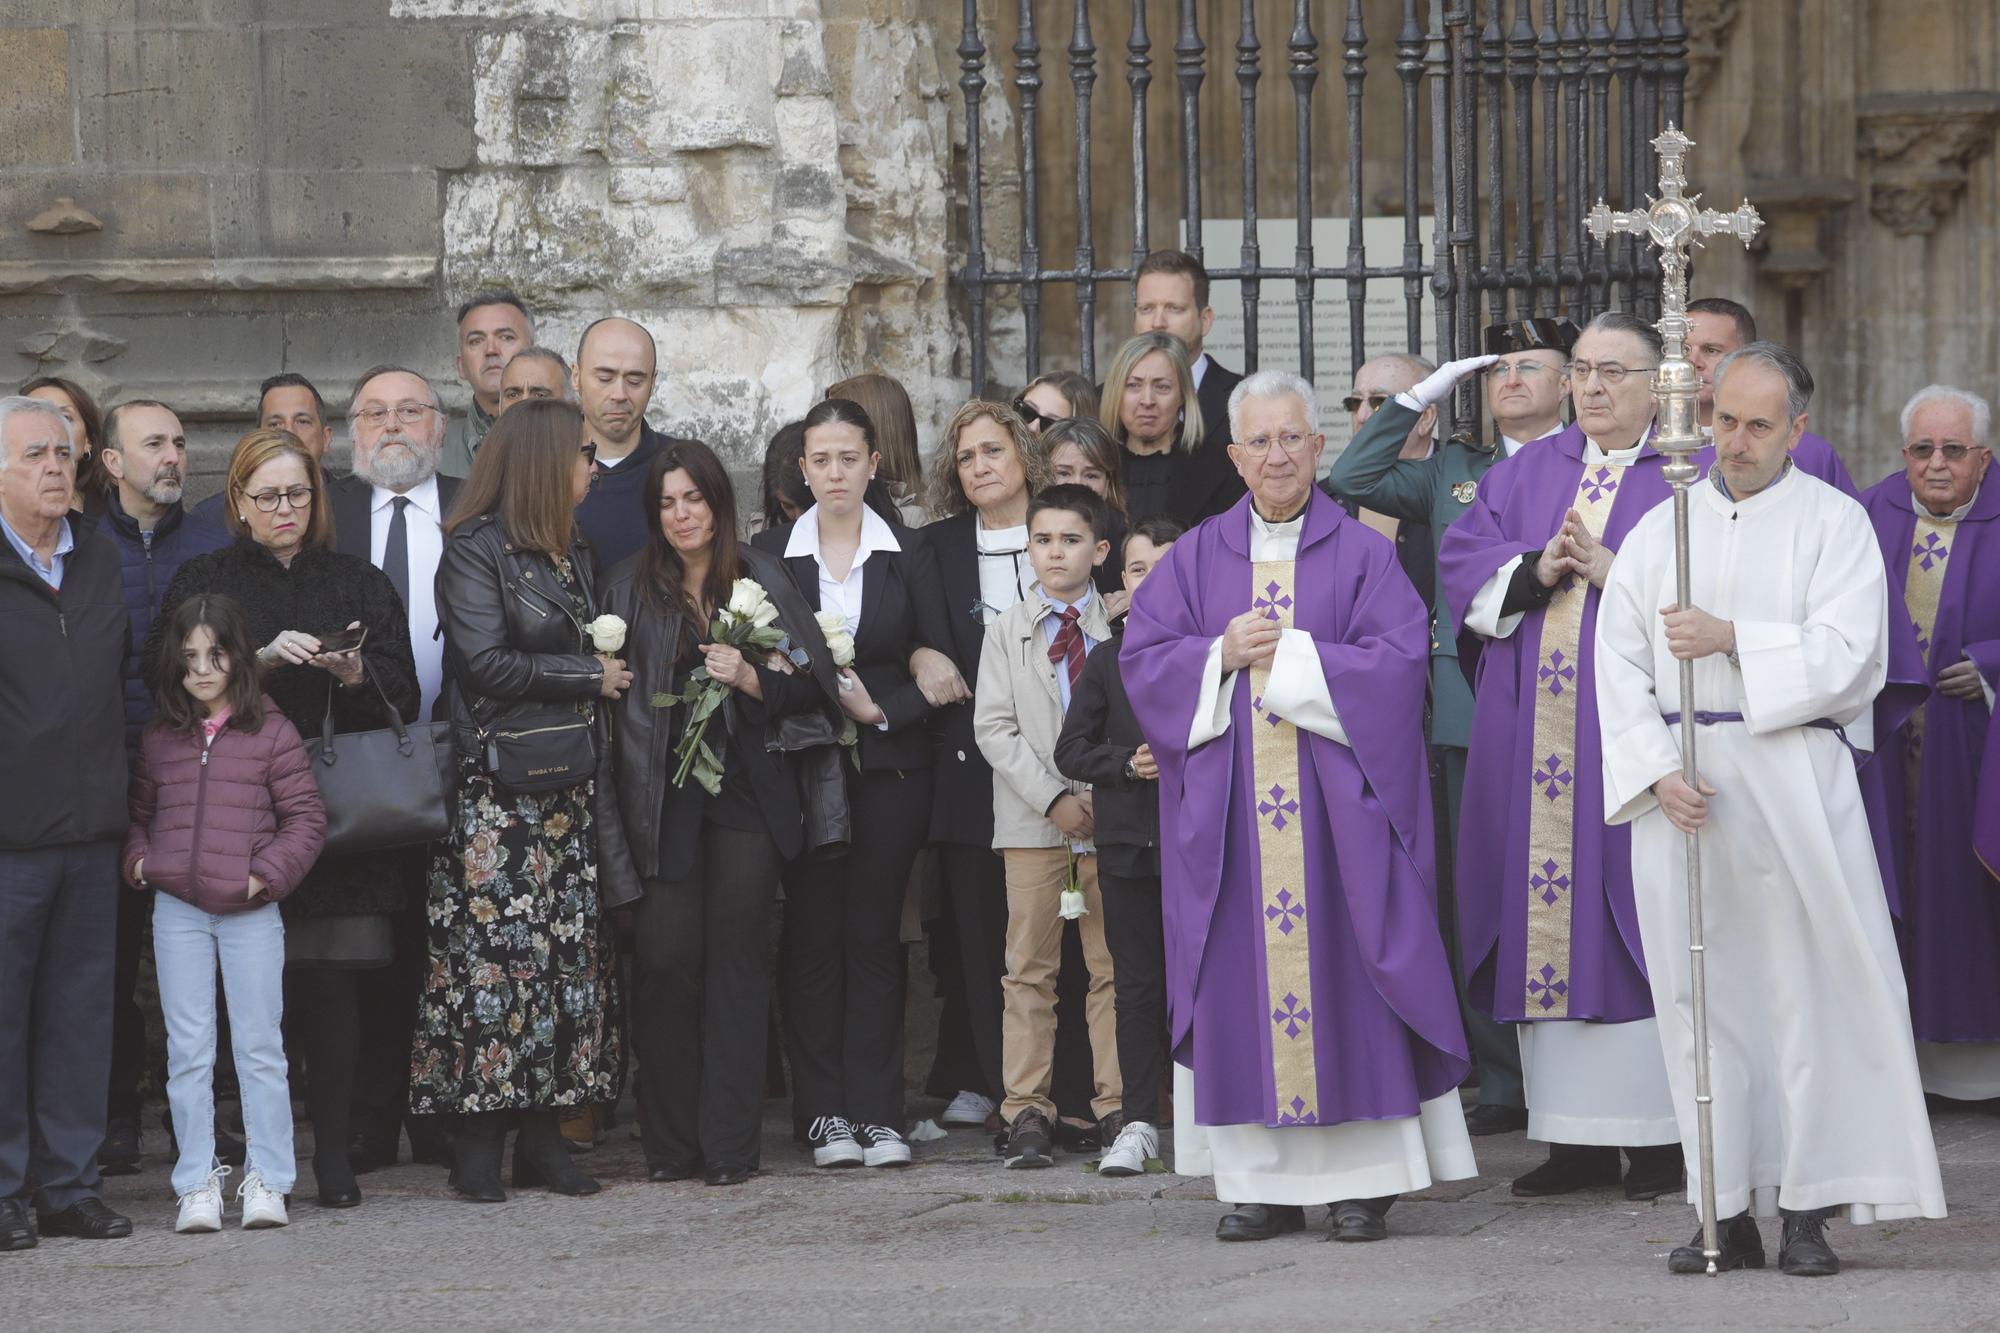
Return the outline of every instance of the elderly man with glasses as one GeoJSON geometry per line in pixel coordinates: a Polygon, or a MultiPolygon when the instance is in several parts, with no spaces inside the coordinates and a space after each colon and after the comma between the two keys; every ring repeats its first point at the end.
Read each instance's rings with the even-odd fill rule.
{"type": "MultiPolygon", "coordinates": [[[[1427,523],[1425,536],[1435,546],[1472,503],[1489,468],[1527,445],[1561,431],[1567,360],[1578,333],[1570,320],[1542,318],[1499,323],[1485,330],[1485,356],[1466,358],[1435,371],[1418,357],[1377,357],[1356,374],[1354,393],[1344,403],[1357,433],[1332,470],[1326,486],[1343,500],[1402,523],[1427,523]],[[1485,443],[1469,432],[1456,433],[1434,450],[1427,447],[1439,405],[1469,374],[1482,376],[1494,437],[1485,443]]],[[[1458,629],[1440,583],[1436,583],[1430,641],[1430,734],[1434,804],[1439,817],[1439,920],[1448,940],[1457,939],[1458,917],[1453,863],[1473,712],[1473,693],[1458,660],[1458,629]]],[[[1480,1074],[1479,1104],[1468,1114],[1468,1127],[1475,1136],[1524,1129],[1527,1123],[1517,1044],[1513,1033],[1466,1002],[1463,974],[1459,975],[1461,1005],[1480,1074]]]]}
{"type": "Polygon", "coordinates": [[[1904,467],[1863,494],[1894,590],[1900,590],[1922,659],[1928,698],[1906,727],[1881,745],[1889,791],[1888,824],[1897,835],[1905,966],[1924,1089],[1934,1095],[1969,1101],[2000,1097],[2000,953],[2000,893],[1974,852],[1975,791],[2000,783],[2000,773],[1983,772],[2000,669],[2000,501],[2000,485],[1989,491],[1991,408],[1984,398],[1962,389],[1934,384],[1918,391],[1901,410],[1904,467]]]}
{"type": "Polygon", "coordinates": [[[1668,496],[1664,457],[1649,446],[1654,410],[1649,380],[1663,352],[1659,332],[1631,315],[1609,311],[1594,318],[1577,338],[1567,373],[1577,422],[1559,434],[1494,465],[1440,546],[1440,583],[1460,635],[1460,660],[1478,682],[1458,843],[1459,943],[1473,1003],[1494,1020],[1518,1025],[1530,1138],[1552,1144],[1549,1161],[1513,1182],[1516,1195],[1537,1196],[1621,1183],[1620,1148],[1632,1158],[1622,1182],[1628,1199],[1650,1199],[1681,1187],[1679,1136],[1636,924],[1629,829],[1605,827],[1592,640],[1600,599],[1620,544],[1642,516],[1668,496]]]}

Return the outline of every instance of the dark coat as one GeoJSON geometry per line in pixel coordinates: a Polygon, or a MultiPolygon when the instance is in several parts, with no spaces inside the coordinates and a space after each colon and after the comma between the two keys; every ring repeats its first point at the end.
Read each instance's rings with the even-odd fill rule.
{"type": "MultiPolygon", "coordinates": [[[[928,769],[933,763],[933,741],[927,727],[932,711],[909,671],[909,657],[916,647],[929,647],[948,656],[953,656],[944,597],[935,559],[921,532],[892,521],[890,526],[902,550],[873,552],[863,565],[862,615],[854,638],[855,658],[852,670],[885,715],[888,728],[858,727],[861,766],[868,771],[928,769]]],[[[783,558],[792,525],[756,534],[751,543],[759,552],[777,557],[810,613],[821,610],[818,564],[811,556],[783,558]]]]}
{"type": "Polygon", "coordinates": [[[153,726],[145,729],[129,789],[130,826],[121,865],[128,884],[164,891],[212,915],[237,913],[285,900],[306,877],[323,847],[326,820],[323,802],[297,729],[268,699],[264,725],[254,734],[226,724],[207,744],[199,733],[153,726]],[[267,886],[255,898],[245,895],[252,874],[267,886]],[[135,862],[145,861],[143,883],[134,876],[135,862]]]}
{"type": "MultiPolygon", "coordinates": [[[[356,476],[347,476],[330,481],[327,488],[333,511],[336,550],[366,559],[371,559],[372,545],[371,507],[374,487],[371,483],[356,476]]],[[[461,482],[457,479],[440,474],[436,477],[441,511],[448,519],[461,482]]],[[[410,573],[412,580],[429,577],[431,573],[413,568],[410,573]]]]}
{"type": "Polygon", "coordinates": [[[600,584],[610,569],[642,550],[657,519],[657,505],[643,498],[645,478],[657,454],[675,440],[643,423],[640,444],[613,468],[598,470],[592,489],[576,510],[578,524],[593,551],[600,584]]]}
{"type": "Polygon", "coordinates": [[[139,658],[168,587],[184,561],[228,546],[232,539],[219,524],[190,514],[180,505],[167,510],[150,533],[142,531],[137,521],[126,513],[115,490],[110,493],[97,531],[118,548],[122,566],[124,599],[131,631],[131,646],[124,672],[125,727],[128,749],[137,749],[141,730],[154,713],[154,697],[146,682],[147,668],[142,668],[139,658]]]}
{"type": "Polygon", "coordinates": [[[5,539],[0,541],[0,735],[5,737],[5,764],[0,766],[0,851],[21,851],[123,837],[126,821],[124,793],[126,765],[122,672],[128,657],[130,632],[116,548],[99,537],[96,520],[72,513],[69,519],[75,549],[66,557],[61,594],[50,588],[5,539]]]}
{"type": "MultiPolygon", "coordinates": [[[[937,744],[930,841],[991,849],[993,834],[993,775],[975,740],[973,700],[935,710],[933,727],[937,744]]],[[[977,512],[971,509],[930,525],[922,531],[936,559],[946,605],[949,652],[967,682],[976,682],[986,627],[973,609],[981,601],[977,545],[977,512]]]]}
{"type": "Polygon", "coordinates": [[[1159,782],[1129,778],[1124,767],[1145,740],[1124,687],[1118,659],[1123,631],[1090,652],[1076,684],[1053,755],[1058,771],[1065,777],[1092,785],[1094,825],[1093,843],[1102,851],[1109,846],[1156,848],[1159,841],[1159,782]]]}
{"type": "MultiPolygon", "coordinates": [[[[779,559],[755,548],[739,548],[741,575],[762,585],[779,611],[778,625],[811,660],[808,670],[794,675],[757,666],[762,703],[734,691],[710,724],[709,744],[722,752],[721,726],[749,728],[757,743],[738,750],[751,760],[750,785],[780,857],[788,861],[825,845],[834,832],[845,843],[848,813],[844,771],[849,762],[836,743],[841,727],[831,655],[808,606],[791,585],[779,559]]],[[[654,708],[653,697],[685,688],[688,672],[676,659],[682,630],[680,613],[660,610],[644,593],[639,555],[613,569],[604,591],[603,609],[627,621],[626,659],[635,681],[614,708],[614,751],[621,839],[630,850],[627,864],[639,879],[682,880],[696,860],[707,794],[692,780],[682,789],[673,788],[673,749],[685,732],[685,707],[654,708]]],[[[633,901],[644,892],[637,882],[606,885],[619,901],[633,901]]]]}
{"type": "Polygon", "coordinates": [[[1228,397],[1244,376],[1221,366],[1211,357],[1196,395],[1204,425],[1203,441],[1193,454],[1180,461],[1174,473],[1169,490],[1168,512],[1189,528],[1205,519],[1228,511],[1248,490],[1227,453],[1231,433],[1227,413],[1228,397]]]}
{"type": "MultiPolygon", "coordinates": [[[[544,553],[515,547],[494,515],[473,518],[448,537],[433,587],[444,639],[445,692],[461,755],[480,751],[479,728],[548,711],[550,706],[599,698],[603,682],[604,664],[592,651],[584,626],[600,608],[590,548],[579,535],[568,554],[590,615],[579,619],[568,595],[558,585],[554,565],[544,553]]],[[[592,803],[598,834],[597,858],[601,885],[636,883],[618,818],[614,766],[600,761],[608,749],[603,730],[605,710],[598,709],[598,767],[592,803]]],[[[617,906],[628,900],[606,892],[605,905],[617,906]]]]}
{"type": "MultiPolygon", "coordinates": [[[[364,559],[334,551],[302,551],[285,567],[248,537],[227,547],[185,562],[171,584],[148,638],[144,664],[151,669],[169,611],[191,596],[206,592],[231,596],[243,606],[253,645],[261,648],[286,629],[323,637],[359,620],[368,632],[361,654],[369,681],[347,689],[321,668],[287,664],[263,671],[264,690],[305,738],[320,736],[329,708],[335,734],[375,730],[390,725],[381,703],[384,696],[405,722],[416,721],[421,699],[403,607],[387,577],[364,559]]],[[[416,885],[411,852],[400,850],[324,857],[284,905],[289,916],[371,915],[401,910],[416,885]]]]}

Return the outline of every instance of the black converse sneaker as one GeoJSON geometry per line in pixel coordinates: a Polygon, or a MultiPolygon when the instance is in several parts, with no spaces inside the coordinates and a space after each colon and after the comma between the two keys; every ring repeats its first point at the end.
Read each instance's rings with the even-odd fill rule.
{"type": "Polygon", "coordinates": [[[843,1117],[824,1116],[815,1120],[808,1131],[809,1142],[813,1145],[815,1166],[826,1168],[848,1167],[862,1165],[865,1159],[863,1147],[856,1139],[853,1128],[843,1117]]]}
{"type": "Polygon", "coordinates": [[[868,1167],[885,1167],[909,1165],[912,1161],[911,1148],[899,1133],[891,1127],[877,1124],[863,1124],[855,1128],[864,1147],[864,1162],[868,1167]]]}

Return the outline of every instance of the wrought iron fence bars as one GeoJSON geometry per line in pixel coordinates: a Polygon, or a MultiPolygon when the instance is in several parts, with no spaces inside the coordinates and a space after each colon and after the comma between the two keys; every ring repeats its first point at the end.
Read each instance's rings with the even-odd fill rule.
{"type": "Polygon", "coordinates": [[[1296,0],[1294,26],[1288,42],[1289,78],[1293,86],[1295,107],[1297,195],[1294,275],[1300,339],[1300,375],[1310,382],[1314,378],[1312,197],[1311,124],[1311,98],[1318,76],[1318,42],[1310,26],[1310,0],[1296,0]]]}
{"type": "Polygon", "coordinates": [[[1022,235],[1021,266],[1027,277],[1022,286],[1027,376],[1032,379],[1040,370],[1041,302],[1041,268],[1039,216],[1039,98],[1041,86],[1039,48],[1035,27],[1034,0],[1018,0],[1018,36],[1013,48],[1016,59],[1015,86],[1019,90],[1022,235]]]}
{"type": "Polygon", "coordinates": [[[1247,275],[1240,281],[1244,319],[1245,374],[1256,371],[1259,363],[1259,321],[1260,281],[1256,275],[1262,267],[1257,192],[1256,95],[1261,76],[1261,46],[1256,32],[1255,0],[1241,0],[1241,26],[1236,48],[1238,55],[1236,70],[1241,107],[1242,233],[1240,265],[1247,275]]]}
{"type": "Polygon", "coordinates": [[[1348,159],[1346,166],[1348,185],[1347,276],[1346,280],[1351,356],[1350,372],[1357,369],[1366,355],[1366,309],[1365,248],[1363,220],[1366,214],[1364,199],[1363,87],[1366,74],[1365,54],[1367,43],[1362,0],[1349,0],[1346,26],[1343,32],[1343,79],[1346,86],[1348,109],[1348,159]]]}
{"type": "MultiPolygon", "coordinates": [[[[1091,178],[1091,110],[1096,71],[1096,53],[1090,23],[1089,0],[1075,0],[1072,34],[1068,49],[1071,79],[1076,104],[1075,131],[1077,238],[1075,270],[1088,276],[1095,268],[1091,178]]],[[[1095,282],[1086,277],[1077,282],[1077,295],[1081,372],[1095,381],[1095,282]]]]}

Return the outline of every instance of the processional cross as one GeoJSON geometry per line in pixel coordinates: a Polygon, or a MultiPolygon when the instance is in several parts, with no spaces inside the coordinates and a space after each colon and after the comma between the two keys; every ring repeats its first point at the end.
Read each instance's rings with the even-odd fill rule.
{"type": "MultiPolygon", "coordinates": [[[[1688,253],[1710,235],[1733,235],[1748,246],[1762,226],[1762,218],[1747,200],[1731,213],[1700,207],[1700,196],[1687,194],[1684,160],[1693,143],[1672,124],[1652,143],[1661,160],[1660,193],[1642,209],[1614,213],[1600,198],[1585,223],[1601,245],[1614,233],[1642,235],[1659,249],[1662,274],[1661,317],[1656,325],[1664,340],[1664,357],[1653,377],[1657,429],[1652,444],[1670,459],[1662,473],[1672,488],[1678,608],[1691,606],[1690,582],[1688,488],[1698,473],[1692,457],[1707,441],[1698,425],[1699,374],[1685,356],[1689,323],[1686,311],[1688,253]]],[[[1714,1150],[1698,834],[1686,834],[1686,854],[1703,1247],[1709,1276],[1718,1273],[1719,1251],[1714,1176],[1714,1150]]],[[[1697,785],[1693,660],[1679,662],[1682,777],[1692,786],[1697,785]]]]}

